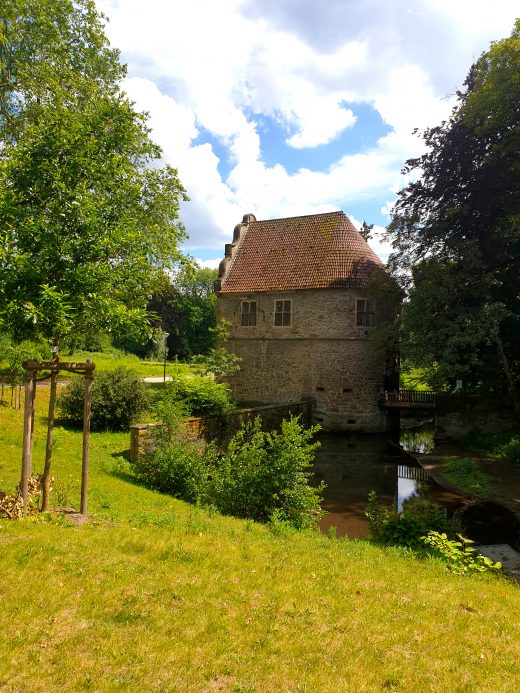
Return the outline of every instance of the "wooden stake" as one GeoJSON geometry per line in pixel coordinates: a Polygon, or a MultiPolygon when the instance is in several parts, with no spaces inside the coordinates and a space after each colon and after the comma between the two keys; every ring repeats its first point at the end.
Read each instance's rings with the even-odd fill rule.
{"type": "MultiPolygon", "coordinates": [[[[88,474],[89,448],[91,409],[91,399],[93,379],[93,372],[90,370],[85,373],[84,417],[83,436],[82,467],[81,498],[80,514],[87,516],[88,474]]],[[[91,363],[89,360],[87,363],[91,363]]]]}
{"type": "Polygon", "coordinates": [[[50,386],[50,394],[48,414],[48,423],[45,462],[42,480],[42,513],[48,509],[50,487],[50,471],[52,458],[53,438],[53,430],[55,414],[55,408],[57,385],[57,371],[53,370],[51,373],[50,386]]]}
{"type": "Polygon", "coordinates": [[[33,408],[34,398],[33,394],[34,384],[34,372],[27,369],[25,377],[25,398],[24,421],[23,444],[22,466],[21,485],[23,504],[23,514],[25,518],[27,514],[28,490],[28,481],[31,474],[32,458],[32,436],[33,408]]]}

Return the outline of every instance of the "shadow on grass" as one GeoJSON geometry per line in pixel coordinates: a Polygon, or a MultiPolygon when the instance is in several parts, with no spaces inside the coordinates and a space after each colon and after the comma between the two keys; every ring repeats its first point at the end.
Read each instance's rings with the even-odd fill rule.
{"type": "Polygon", "coordinates": [[[144,488],[149,488],[143,483],[139,481],[131,470],[130,449],[127,450],[110,453],[115,463],[110,469],[106,470],[109,475],[130,484],[144,488]]]}

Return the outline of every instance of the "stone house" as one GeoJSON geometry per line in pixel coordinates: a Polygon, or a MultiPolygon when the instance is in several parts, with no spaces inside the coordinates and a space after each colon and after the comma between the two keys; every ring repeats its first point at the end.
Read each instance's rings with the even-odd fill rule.
{"type": "Polygon", "coordinates": [[[229,322],[227,348],[242,358],[240,371],[227,378],[237,401],[254,403],[290,403],[307,399],[315,400],[314,419],[326,430],[384,431],[389,428],[388,415],[378,405],[378,393],[395,386],[396,360],[377,337],[378,329],[393,323],[400,296],[381,262],[342,211],[283,219],[259,221],[248,213],[235,228],[233,242],[226,245],[216,284],[218,319],[229,322]]]}

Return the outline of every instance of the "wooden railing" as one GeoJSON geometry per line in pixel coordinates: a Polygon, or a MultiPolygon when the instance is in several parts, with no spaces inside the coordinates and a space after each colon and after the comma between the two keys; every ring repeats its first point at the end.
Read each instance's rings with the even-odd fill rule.
{"type": "Polygon", "coordinates": [[[430,391],[400,390],[395,392],[385,392],[381,393],[380,400],[381,404],[387,407],[396,408],[435,408],[437,392],[430,391]]]}

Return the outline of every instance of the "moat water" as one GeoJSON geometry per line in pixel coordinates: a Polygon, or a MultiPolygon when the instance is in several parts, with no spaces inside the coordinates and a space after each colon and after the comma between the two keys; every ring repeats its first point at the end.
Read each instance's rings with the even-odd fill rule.
{"type": "Polygon", "coordinates": [[[446,507],[450,512],[461,506],[463,498],[441,487],[414,461],[398,454],[398,445],[411,452],[427,452],[433,448],[433,429],[427,424],[418,427],[402,428],[400,440],[395,437],[394,446],[390,444],[388,435],[348,434],[321,433],[318,437],[321,445],[317,452],[314,466],[316,482],[324,481],[327,487],[324,492],[322,507],[326,513],[320,524],[322,531],[326,532],[330,526],[336,527],[337,535],[358,538],[368,537],[368,523],[364,513],[370,491],[376,491],[380,503],[390,507],[396,505],[399,511],[412,499],[423,499],[446,507]]]}

